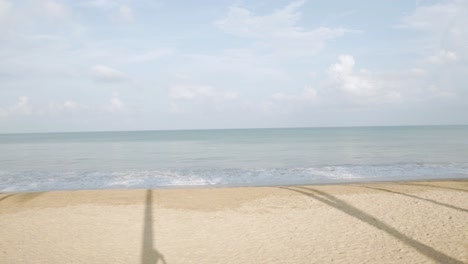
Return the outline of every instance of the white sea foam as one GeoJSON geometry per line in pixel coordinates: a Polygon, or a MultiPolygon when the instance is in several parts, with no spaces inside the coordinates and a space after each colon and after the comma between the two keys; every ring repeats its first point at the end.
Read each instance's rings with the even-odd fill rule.
{"type": "Polygon", "coordinates": [[[275,168],[241,169],[218,168],[200,169],[134,170],[112,171],[18,171],[14,172],[0,171],[0,191],[4,192],[91,189],[138,188],[151,188],[203,186],[251,186],[293,184],[304,184],[327,183],[358,181],[403,180],[450,178],[468,178],[468,163],[434,164],[409,163],[405,164],[317,166],[302,168],[275,168]]]}

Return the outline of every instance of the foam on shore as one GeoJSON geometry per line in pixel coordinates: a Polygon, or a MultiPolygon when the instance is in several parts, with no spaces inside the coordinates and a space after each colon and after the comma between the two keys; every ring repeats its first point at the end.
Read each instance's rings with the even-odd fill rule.
{"type": "Polygon", "coordinates": [[[303,167],[275,168],[185,168],[158,170],[117,170],[113,171],[85,170],[72,171],[64,170],[58,170],[0,171],[0,192],[20,192],[72,190],[109,189],[132,189],[165,188],[210,187],[266,186],[279,185],[298,185],[323,184],[377,181],[424,180],[463,178],[468,179],[468,163],[396,163],[392,164],[360,164],[326,165],[303,167]]]}

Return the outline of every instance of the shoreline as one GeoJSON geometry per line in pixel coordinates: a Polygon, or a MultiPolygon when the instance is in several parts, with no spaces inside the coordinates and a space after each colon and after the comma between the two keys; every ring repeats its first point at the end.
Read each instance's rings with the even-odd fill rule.
{"type": "Polygon", "coordinates": [[[325,182],[282,184],[282,183],[265,185],[224,185],[183,185],[161,186],[149,186],[146,188],[100,188],[92,189],[94,188],[82,189],[51,189],[45,190],[23,191],[0,191],[0,196],[6,194],[19,194],[38,193],[61,192],[88,191],[110,191],[115,190],[119,191],[134,190],[179,190],[202,189],[213,189],[246,188],[278,187],[288,186],[286,187],[303,186],[325,186],[361,184],[395,183],[416,182],[441,182],[445,181],[460,182],[468,181],[468,175],[467,177],[439,178],[415,179],[402,180],[400,179],[383,179],[347,181],[325,182]]]}
{"type": "Polygon", "coordinates": [[[326,184],[256,187],[229,187],[173,189],[130,189],[57,191],[30,193],[0,193],[0,249],[0,263],[264,263],[276,262],[285,263],[327,263],[331,262],[354,263],[468,263],[468,179],[457,179],[326,184]]]}

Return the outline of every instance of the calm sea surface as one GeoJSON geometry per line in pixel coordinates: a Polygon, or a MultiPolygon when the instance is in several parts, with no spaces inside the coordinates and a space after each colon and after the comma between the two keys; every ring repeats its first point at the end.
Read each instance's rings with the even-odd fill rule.
{"type": "Polygon", "coordinates": [[[468,178],[468,126],[420,126],[414,127],[307,128],[161,131],[22,134],[0,134],[0,192],[82,189],[137,188],[161,188],[189,186],[256,186],[263,185],[325,183],[364,181],[457,178],[468,178]]]}

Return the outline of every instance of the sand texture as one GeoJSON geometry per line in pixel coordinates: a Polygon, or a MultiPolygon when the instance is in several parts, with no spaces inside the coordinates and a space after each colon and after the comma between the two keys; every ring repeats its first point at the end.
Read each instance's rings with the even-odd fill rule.
{"type": "Polygon", "coordinates": [[[162,190],[123,190],[55,192],[20,194],[0,194],[0,263],[61,263],[234,263],[238,264],[247,263],[468,263],[468,180],[431,181],[310,186],[231,188],[162,190]]]}

